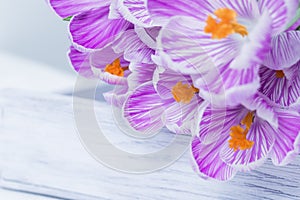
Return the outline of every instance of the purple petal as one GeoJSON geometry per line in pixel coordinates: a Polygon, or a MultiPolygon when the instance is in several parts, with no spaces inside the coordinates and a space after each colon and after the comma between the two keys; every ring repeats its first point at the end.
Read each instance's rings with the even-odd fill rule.
{"type": "Polygon", "coordinates": [[[135,90],[128,98],[124,105],[124,116],[132,127],[136,130],[141,132],[148,133],[153,133],[159,131],[164,125],[163,119],[164,113],[164,103],[156,92],[151,81],[142,85],[135,90]]]}
{"type": "Polygon", "coordinates": [[[149,48],[156,49],[156,39],[158,36],[159,32],[161,29],[161,27],[157,27],[145,28],[137,26],[135,26],[135,31],[142,42],[143,41],[149,48]]]}
{"type": "Polygon", "coordinates": [[[281,106],[288,107],[296,102],[300,96],[300,62],[297,63],[297,64],[288,69],[284,70],[285,76],[282,78],[278,78],[276,75],[276,71],[268,68],[266,67],[261,67],[260,72],[261,82],[261,86],[259,90],[262,93],[272,100],[272,101],[281,105],[281,106]],[[287,76],[289,75],[290,77],[287,76]]]}
{"type": "Polygon", "coordinates": [[[124,85],[120,86],[116,86],[114,90],[104,93],[103,94],[104,97],[106,101],[110,104],[119,108],[123,108],[122,107],[128,96],[128,87],[127,85],[124,85]]]}
{"type": "Polygon", "coordinates": [[[175,102],[168,107],[165,112],[166,118],[166,127],[173,132],[177,134],[195,134],[191,132],[196,118],[199,107],[203,100],[198,97],[195,95],[191,101],[191,102],[187,104],[175,102]]]}
{"type": "Polygon", "coordinates": [[[93,72],[91,68],[90,59],[90,53],[82,52],[76,50],[72,45],[68,54],[69,58],[70,61],[75,70],[76,71],[81,75],[88,78],[93,78],[95,77],[93,72]]]}
{"type": "Polygon", "coordinates": [[[117,52],[124,52],[124,58],[129,61],[132,62],[137,63],[141,63],[152,64],[153,62],[151,59],[151,55],[155,54],[154,53],[154,50],[150,48],[144,43],[142,42],[136,33],[135,30],[132,29],[127,31],[120,38],[113,43],[113,47],[116,53],[117,52]]]}
{"type": "Polygon", "coordinates": [[[202,115],[202,117],[200,117],[201,121],[200,120],[198,128],[199,136],[198,134],[199,139],[202,143],[207,144],[212,143],[218,140],[222,137],[229,137],[230,129],[233,126],[239,125],[241,120],[245,117],[248,111],[248,110],[243,107],[244,106],[239,106],[223,108],[208,106],[204,111],[202,115]]]}
{"type": "Polygon", "coordinates": [[[209,3],[205,1],[195,0],[184,0],[186,1],[178,0],[169,1],[161,0],[148,0],[148,9],[154,21],[153,24],[160,26],[166,24],[171,17],[178,16],[191,16],[199,20],[205,20],[207,14],[205,13],[209,13],[204,6],[205,3],[209,8],[209,3]]]}
{"type": "Polygon", "coordinates": [[[300,117],[299,113],[287,112],[289,111],[281,110],[277,110],[277,113],[279,117],[279,126],[278,130],[275,134],[276,140],[270,156],[272,160],[275,165],[280,165],[280,166],[288,164],[299,154],[300,144],[300,117]]]}
{"type": "Polygon", "coordinates": [[[60,17],[64,18],[76,15],[82,13],[91,9],[109,5],[111,1],[112,0],[49,0],[50,4],[54,10],[60,17]]]}
{"type": "Polygon", "coordinates": [[[275,127],[278,127],[278,117],[274,111],[275,107],[279,107],[274,102],[270,101],[267,97],[262,94],[258,92],[250,98],[249,98],[245,101],[242,103],[247,109],[251,111],[255,111],[257,116],[262,119],[266,120],[270,124],[275,127]]]}
{"type": "Polygon", "coordinates": [[[115,53],[112,48],[112,46],[108,46],[102,49],[91,52],[90,53],[90,57],[91,69],[96,77],[106,82],[107,83],[115,85],[127,85],[127,81],[126,77],[130,74],[129,70],[125,71],[124,73],[124,77],[114,75],[104,71],[107,65],[112,63],[112,62],[118,58],[120,59],[122,67],[126,67],[130,64],[128,62],[124,60],[122,53],[115,53]]]}
{"type": "Polygon", "coordinates": [[[151,64],[133,63],[132,62],[129,66],[129,69],[133,72],[127,77],[129,88],[132,90],[146,82],[152,81],[154,70],[155,72],[156,66],[157,65],[151,64]]]}
{"type": "Polygon", "coordinates": [[[146,27],[151,27],[153,23],[153,21],[149,13],[147,6],[147,0],[122,0],[121,2],[120,0],[119,10],[122,15],[126,20],[139,26],[146,27]]]}
{"type": "Polygon", "coordinates": [[[232,179],[237,172],[236,170],[225,163],[221,160],[220,156],[220,152],[222,145],[223,144],[225,140],[224,139],[219,141],[215,143],[207,144],[208,145],[201,143],[201,142],[199,138],[195,137],[192,142],[192,153],[193,157],[192,158],[194,162],[194,168],[199,174],[199,175],[205,179],[214,179],[222,181],[224,181],[232,179]]]}
{"type": "Polygon", "coordinates": [[[271,49],[266,56],[264,60],[263,64],[268,67],[275,70],[279,70],[291,67],[293,65],[300,60],[299,50],[300,42],[300,32],[298,31],[289,31],[287,32],[282,33],[279,35],[275,36],[272,38],[271,49]]]}
{"type": "Polygon", "coordinates": [[[229,165],[235,168],[243,171],[246,170],[253,170],[264,162],[269,154],[275,141],[275,129],[266,121],[261,119],[257,116],[255,116],[254,121],[246,137],[247,140],[254,141],[254,145],[250,149],[244,150],[239,150],[235,151],[229,147],[229,144],[223,146],[220,155],[223,161],[229,165]]]}
{"type": "MultiPolygon", "coordinates": [[[[262,13],[267,11],[270,15],[272,19],[272,34],[274,34],[283,31],[289,21],[288,14],[289,16],[288,10],[288,6],[285,0],[260,0],[258,1],[259,7],[262,13]]],[[[295,0],[291,0],[293,1],[295,0]]]]}
{"type": "Polygon", "coordinates": [[[182,75],[169,69],[165,69],[161,67],[159,69],[158,67],[154,73],[153,81],[154,83],[154,88],[155,86],[157,92],[161,97],[163,99],[173,99],[173,96],[171,92],[172,88],[179,82],[183,82],[181,83],[186,84],[192,85],[192,81],[190,77],[186,75],[182,75]]]}
{"type": "MultiPolygon", "coordinates": [[[[204,24],[198,20],[194,18],[188,17],[173,17],[161,30],[159,35],[157,39],[158,45],[158,55],[166,61],[168,67],[177,72],[184,74],[198,74],[207,73],[211,68],[215,66],[211,59],[204,49],[205,45],[201,45],[201,41],[205,40],[205,36],[206,38],[210,37],[203,33],[204,24]]],[[[231,51],[237,49],[233,40],[233,43],[229,42],[230,44],[226,46],[228,50],[224,52],[228,53],[229,51],[229,55],[232,55],[231,51]]],[[[218,42],[211,40],[210,46],[216,47],[217,44],[220,52],[226,48],[219,48],[222,44],[218,45],[218,42]]],[[[227,56],[227,58],[231,56],[227,56]]]]}
{"type": "Polygon", "coordinates": [[[121,37],[123,32],[132,27],[132,25],[128,22],[123,19],[108,19],[109,7],[102,7],[96,9],[90,10],[78,15],[73,18],[70,24],[70,31],[73,42],[79,47],[83,48],[92,49],[100,49],[104,47],[118,38],[121,37]]]}

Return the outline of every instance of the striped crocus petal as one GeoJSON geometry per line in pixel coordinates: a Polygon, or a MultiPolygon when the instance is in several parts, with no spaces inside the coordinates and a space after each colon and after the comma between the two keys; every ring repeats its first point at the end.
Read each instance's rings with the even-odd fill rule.
{"type": "Polygon", "coordinates": [[[79,51],[72,46],[70,48],[69,54],[68,52],[69,59],[74,69],[82,76],[89,78],[95,78],[95,76],[91,68],[90,59],[90,53],[86,52],[83,52],[79,51]]]}
{"type": "Polygon", "coordinates": [[[153,64],[135,63],[130,63],[129,68],[132,73],[129,75],[127,79],[130,90],[134,90],[137,87],[141,85],[146,82],[152,81],[154,70],[155,72],[156,67],[157,66],[153,64]]]}
{"type": "Polygon", "coordinates": [[[223,147],[220,154],[221,158],[224,162],[238,170],[245,171],[252,170],[256,168],[262,164],[267,158],[274,144],[275,140],[275,136],[276,130],[266,121],[262,119],[255,115],[254,120],[248,133],[247,134],[246,139],[250,141],[254,141],[254,145],[250,149],[233,151],[233,149],[229,147],[228,143],[225,145],[223,147]]]}
{"type": "Polygon", "coordinates": [[[277,110],[276,110],[279,117],[279,127],[275,134],[275,143],[272,149],[270,156],[272,160],[275,165],[280,165],[280,166],[288,164],[293,161],[294,158],[299,154],[300,146],[300,127],[299,120],[300,122],[300,117],[299,113],[280,109],[279,109],[277,110]]]}
{"type": "Polygon", "coordinates": [[[233,69],[226,65],[218,70],[214,70],[207,74],[200,76],[193,76],[194,85],[198,88],[203,88],[200,92],[202,97],[217,105],[226,105],[233,106],[238,105],[242,102],[246,100],[257,92],[257,90],[260,86],[260,78],[258,75],[259,65],[253,65],[248,68],[240,69],[233,69]]]}
{"type": "Polygon", "coordinates": [[[111,91],[102,94],[107,102],[108,103],[119,108],[122,108],[128,96],[128,86],[126,85],[119,85],[121,86],[117,86],[111,91]]]}
{"type": "Polygon", "coordinates": [[[210,2],[206,0],[184,0],[186,1],[178,0],[169,1],[161,0],[148,0],[148,10],[153,20],[155,25],[159,26],[163,26],[167,23],[169,19],[175,16],[189,16],[197,19],[200,21],[205,21],[208,14],[210,14],[214,12],[214,6],[211,5],[211,0],[210,2]]]}
{"type": "Polygon", "coordinates": [[[146,27],[150,27],[153,25],[153,21],[149,13],[147,6],[147,0],[119,0],[119,11],[125,19],[139,26],[146,27]]]}
{"type": "Polygon", "coordinates": [[[132,24],[128,22],[123,19],[108,19],[109,7],[105,6],[87,11],[74,17],[71,22],[69,27],[72,40],[74,44],[77,48],[90,49],[100,49],[111,43],[116,39],[122,36],[122,33],[128,29],[132,28],[132,24]]]}
{"type": "Polygon", "coordinates": [[[123,110],[123,115],[129,123],[131,127],[140,132],[147,134],[151,134],[156,132],[160,130],[164,125],[164,120],[163,122],[164,114],[164,110],[165,103],[156,92],[153,86],[152,82],[147,82],[135,89],[132,94],[130,94],[124,105],[123,110]]]}
{"type": "Polygon", "coordinates": [[[295,16],[295,11],[292,10],[296,8],[292,8],[297,0],[259,0],[258,2],[260,10],[262,13],[266,11],[269,13],[272,19],[272,35],[274,35],[281,32],[285,29],[287,24],[289,23],[292,18],[290,18],[293,11],[295,16]],[[289,3],[294,2],[291,4],[289,3]]]}
{"type": "MultiPolygon", "coordinates": [[[[201,41],[209,37],[202,31],[205,25],[195,18],[189,17],[182,17],[178,16],[171,19],[169,21],[161,30],[159,35],[157,39],[157,48],[158,56],[164,59],[168,66],[173,70],[180,73],[185,74],[201,74],[206,73],[211,70],[211,68],[215,66],[211,58],[204,49],[201,45],[201,41]]],[[[219,52],[222,52],[225,48],[228,49],[224,52],[230,52],[229,55],[233,55],[231,52],[237,49],[234,42],[225,44],[222,42],[218,43],[218,42],[212,40],[210,46],[214,47],[218,46],[219,52]]],[[[229,62],[230,59],[226,60],[229,56],[223,56],[222,58],[229,62]]]]}
{"type": "Polygon", "coordinates": [[[146,44],[149,48],[154,49],[156,49],[157,48],[156,39],[158,36],[159,32],[161,28],[162,27],[155,26],[157,27],[145,28],[135,25],[134,29],[141,41],[146,44]]]}
{"type": "Polygon", "coordinates": [[[117,59],[120,59],[121,67],[125,67],[125,68],[129,66],[129,63],[123,58],[123,54],[121,53],[115,53],[111,46],[108,46],[102,49],[91,52],[90,53],[90,59],[91,69],[93,72],[95,77],[99,78],[99,79],[104,81],[107,83],[115,85],[126,85],[127,83],[127,78],[130,73],[130,71],[128,70],[124,71],[124,76],[117,76],[105,71],[106,66],[112,63],[117,59]]]}
{"type": "Polygon", "coordinates": [[[127,30],[120,38],[116,40],[113,44],[114,51],[118,53],[120,52],[124,52],[124,58],[129,61],[132,62],[137,63],[141,63],[152,64],[153,62],[150,56],[154,54],[154,50],[150,48],[144,43],[140,39],[133,28],[132,30],[127,30]]]}
{"type": "Polygon", "coordinates": [[[196,95],[195,95],[191,101],[191,102],[186,104],[184,103],[179,103],[175,101],[170,105],[168,107],[165,111],[166,125],[167,128],[171,131],[177,134],[187,134],[191,135],[191,134],[195,135],[197,134],[191,132],[195,129],[193,129],[194,124],[195,126],[195,121],[197,118],[198,113],[200,106],[203,101],[203,100],[196,95]]]}
{"type": "Polygon", "coordinates": [[[262,66],[259,73],[261,78],[261,86],[259,91],[276,103],[277,103],[284,107],[288,107],[293,104],[299,99],[300,95],[300,61],[293,66],[282,71],[278,71],[270,69],[266,67],[262,66]],[[282,77],[281,75],[282,72],[282,77]]]}
{"type": "Polygon", "coordinates": [[[184,84],[192,85],[192,81],[190,77],[190,76],[181,74],[173,71],[172,70],[163,68],[162,65],[158,65],[161,66],[157,68],[154,73],[153,80],[155,89],[162,99],[172,99],[173,97],[172,93],[171,92],[172,88],[179,82],[183,82],[181,83],[184,84]]]}
{"type": "Polygon", "coordinates": [[[242,106],[241,105],[232,107],[215,107],[211,105],[210,105],[205,108],[204,112],[200,113],[201,117],[199,117],[198,126],[197,130],[199,140],[204,144],[208,144],[216,142],[218,140],[223,139],[220,137],[229,137],[230,128],[239,124],[240,122],[244,117],[247,113],[247,109],[246,109],[242,106]]]}
{"type": "Polygon", "coordinates": [[[274,109],[277,107],[279,107],[279,105],[270,100],[264,95],[259,92],[256,93],[256,94],[250,97],[246,100],[242,102],[243,106],[245,106],[248,110],[257,112],[256,113],[256,116],[266,121],[274,127],[277,128],[278,126],[278,117],[276,114],[274,109]]]}
{"type": "Polygon", "coordinates": [[[237,172],[237,170],[231,167],[224,162],[223,161],[220,156],[220,152],[223,144],[226,142],[224,139],[210,144],[203,144],[199,138],[194,136],[191,146],[193,166],[194,169],[202,178],[207,179],[212,179],[221,181],[225,181],[229,180],[233,178],[237,172]]]}
{"type": "Polygon", "coordinates": [[[64,18],[76,15],[82,13],[91,9],[109,5],[111,1],[112,0],[49,0],[50,5],[51,5],[54,10],[60,17],[64,18]]]}
{"type": "Polygon", "coordinates": [[[269,68],[276,70],[280,70],[291,67],[293,65],[298,61],[300,60],[299,50],[300,42],[300,32],[298,31],[289,31],[280,34],[272,38],[271,48],[269,52],[267,54],[263,62],[263,65],[267,66],[269,68]]]}

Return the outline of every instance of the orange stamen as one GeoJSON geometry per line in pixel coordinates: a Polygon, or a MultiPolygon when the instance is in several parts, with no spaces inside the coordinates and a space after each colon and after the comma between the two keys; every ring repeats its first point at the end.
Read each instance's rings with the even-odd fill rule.
{"type": "Polygon", "coordinates": [[[188,85],[190,84],[182,84],[182,82],[178,82],[172,89],[171,91],[174,99],[178,102],[186,103],[190,103],[194,95],[194,94],[199,92],[199,89],[198,89],[193,86],[188,85]]]}
{"type": "Polygon", "coordinates": [[[110,74],[122,77],[124,76],[124,71],[128,70],[130,68],[126,67],[121,67],[120,59],[118,58],[115,60],[110,64],[106,65],[106,68],[103,70],[106,72],[110,73],[110,74]]]}
{"type": "Polygon", "coordinates": [[[254,144],[254,141],[247,140],[246,137],[251,126],[253,121],[253,114],[254,113],[250,112],[243,118],[245,119],[242,119],[241,124],[245,126],[245,128],[243,128],[239,125],[235,126],[232,126],[230,130],[231,130],[230,134],[231,138],[229,141],[229,147],[233,149],[234,149],[234,151],[240,150],[244,150],[252,148],[254,144]]]}
{"type": "Polygon", "coordinates": [[[207,24],[204,30],[206,34],[207,33],[211,33],[213,39],[221,39],[225,38],[231,34],[237,33],[238,34],[242,35],[243,37],[249,34],[246,27],[238,23],[236,19],[237,15],[237,14],[234,10],[226,8],[222,8],[217,10],[214,13],[217,18],[218,19],[214,19],[212,16],[208,16],[207,20],[206,21],[207,24]]]}
{"type": "Polygon", "coordinates": [[[285,76],[284,71],[282,70],[276,70],[276,77],[279,78],[284,78],[285,76]]]}

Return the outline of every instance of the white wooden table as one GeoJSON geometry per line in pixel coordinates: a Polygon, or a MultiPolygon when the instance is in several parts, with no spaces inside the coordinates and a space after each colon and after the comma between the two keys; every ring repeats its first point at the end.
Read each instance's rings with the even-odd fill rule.
{"type": "MultiPolygon", "coordinates": [[[[237,175],[232,181],[224,183],[204,181],[197,176],[189,165],[189,151],[173,165],[157,172],[143,175],[136,175],[121,173],[105,167],[94,160],[83,148],[76,133],[72,108],[72,97],[68,96],[34,92],[22,90],[0,90],[1,115],[0,132],[0,154],[2,177],[1,185],[5,188],[55,197],[65,199],[87,200],[102,199],[296,199],[300,199],[300,162],[299,158],[292,164],[285,167],[274,167],[269,160],[263,167],[255,171],[237,175]]],[[[116,145],[128,151],[151,151],[167,144],[173,135],[167,132],[155,141],[143,142],[129,138],[115,128],[109,106],[103,102],[98,102],[95,107],[99,122],[104,129],[107,137],[116,145]]]]}

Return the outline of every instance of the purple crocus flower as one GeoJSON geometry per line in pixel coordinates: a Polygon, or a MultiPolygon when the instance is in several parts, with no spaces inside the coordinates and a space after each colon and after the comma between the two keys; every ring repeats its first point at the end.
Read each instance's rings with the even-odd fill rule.
{"type": "Polygon", "coordinates": [[[129,96],[124,105],[124,116],[133,128],[138,131],[146,133],[152,133],[158,131],[165,126],[173,132],[183,134],[191,134],[191,130],[199,106],[203,100],[197,95],[198,89],[193,87],[191,79],[189,76],[184,76],[172,71],[161,68],[158,68],[155,73],[156,84],[154,86],[152,81],[144,83],[135,89],[129,96]]]}
{"type": "Polygon", "coordinates": [[[126,85],[127,83],[126,77],[130,74],[130,62],[137,63],[152,64],[151,56],[155,51],[149,47],[144,43],[140,39],[138,35],[133,29],[125,31],[122,38],[118,38],[109,45],[102,49],[88,52],[82,52],[73,47],[72,46],[69,54],[70,60],[75,70],[80,74],[88,78],[98,78],[110,84],[119,85],[126,85]]]}
{"type": "Polygon", "coordinates": [[[269,157],[275,165],[285,165],[291,162],[295,156],[299,153],[300,133],[300,124],[299,126],[300,114],[291,110],[284,110],[277,106],[271,102],[261,94],[257,94],[250,98],[241,105],[224,107],[224,108],[209,106],[204,110],[201,122],[199,122],[199,135],[194,138],[191,145],[194,166],[195,170],[204,178],[221,180],[223,181],[231,179],[238,171],[246,171],[254,169],[260,165],[269,157]]]}
{"type": "Polygon", "coordinates": [[[203,90],[202,93],[207,97],[214,95],[222,101],[224,100],[231,105],[237,105],[242,100],[256,93],[260,85],[260,81],[258,75],[259,67],[270,48],[271,37],[285,30],[286,26],[293,17],[299,4],[299,0],[216,0],[212,1],[204,0],[171,1],[155,0],[147,0],[148,10],[152,17],[154,25],[163,26],[158,39],[158,55],[171,62],[172,69],[181,73],[193,75],[195,86],[203,90]],[[202,88],[201,83],[204,81],[196,79],[205,79],[207,87],[202,88]],[[201,73],[201,77],[196,77],[201,73]]]}
{"type": "Polygon", "coordinates": [[[269,97],[273,101],[285,107],[288,107],[296,103],[300,97],[300,57],[299,53],[300,39],[300,31],[288,31],[275,36],[272,39],[272,48],[268,53],[264,61],[264,66],[261,67],[259,72],[261,80],[261,86],[259,91],[269,97]]]}

